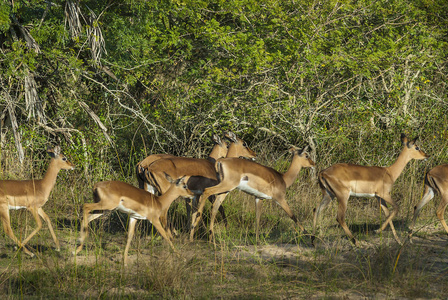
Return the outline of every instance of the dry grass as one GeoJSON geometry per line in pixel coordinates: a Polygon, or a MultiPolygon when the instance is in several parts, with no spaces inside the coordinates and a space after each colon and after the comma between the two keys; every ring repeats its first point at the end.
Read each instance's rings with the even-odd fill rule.
{"type": "MultiPolygon", "coordinates": [[[[202,227],[195,242],[188,242],[188,236],[182,229],[175,243],[185,261],[172,253],[167,245],[156,235],[152,235],[152,227],[146,222],[141,222],[131,247],[128,268],[123,268],[121,261],[126,239],[126,216],[115,213],[92,223],[92,233],[86,242],[86,248],[77,257],[73,257],[79,226],[80,204],[91,200],[90,186],[84,181],[82,173],[71,172],[61,172],[55,189],[45,209],[55,225],[62,248],[60,253],[54,251],[54,245],[46,226],[29,243],[37,257],[30,258],[15,249],[12,241],[3,234],[0,246],[0,294],[6,298],[137,298],[285,298],[300,299],[307,298],[358,299],[362,297],[376,299],[445,298],[448,291],[446,284],[448,268],[448,238],[436,219],[434,211],[438,199],[427,205],[420,216],[415,237],[412,244],[407,241],[403,246],[397,245],[389,229],[380,235],[372,232],[380,226],[382,216],[374,199],[354,198],[350,200],[347,218],[349,227],[361,242],[360,249],[352,246],[335,220],[337,203],[333,201],[320,217],[316,247],[311,246],[309,237],[298,233],[293,223],[277,205],[269,201],[264,202],[261,224],[261,241],[255,245],[255,214],[253,197],[233,191],[224,203],[229,221],[227,229],[221,221],[216,226],[216,247],[207,242],[206,230],[202,227]]],[[[408,227],[414,206],[421,197],[420,165],[410,164],[394,189],[394,197],[400,200],[401,211],[393,222],[401,239],[406,240],[408,227]]],[[[300,178],[288,191],[287,198],[291,207],[307,230],[312,231],[312,210],[320,203],[321,195],[312,171],[306,170],[301,173],[300,178]]],[[[22,238],[31,232],[34,222],[28,212],[12,212],[14,232],[22,238]]],[[[176,228],[186,223],[184,203],[180,202],[171,209],[176,228]]],[[[210,210],[207,206],[205,217],[210,210]]]]}

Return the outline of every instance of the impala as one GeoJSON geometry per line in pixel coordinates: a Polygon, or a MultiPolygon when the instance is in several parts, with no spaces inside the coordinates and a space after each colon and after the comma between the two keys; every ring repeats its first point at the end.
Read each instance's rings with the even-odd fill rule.
{"type": "Polygon", "coordinates": [[[21,248],[23,248],[24,252],[32,257],[35,255],[27,249],[26,245],[31,238],[42,228],[42,224],[40,217],[45,220],[47,224],[53,239],[56,245],[56,251],[60,250],[59,242],[55,234],[50,220],[47,214],[43,211],[42,207],[48,200],[50,194],[56,182],[57,175],[61,169],[71,170],[74,169],[74,165],[68,161],[66,157],[60,153],[60,146],[52,148],[48,147],[47,151],[51,158],[50,164],[46,173],[42,179],[20,180],[0,180],[0,217],[6,234],[21,248]],[[36,222],[37,227],[22,242],[17,239],[12,230],[10,223],[10,209],[24,209],[30,210],[36,222]]]}
{"type": "Polygon", "coordinates": [[[88,223],[101,216],[105,211],[118,210],[129,215],[128,236],[123,258],[124,265],[127,265],[127,256],[131,241],[133,237],[135,229],[136,221],[140,219],[145,219],[149,220],[159,233],[169,244],[175,253],[177,252],[162,226],[160,222],[160,217],[169,207],[174,200],[180,196],[185,197],[193,197],[194,194],[190,191],[185,183],[185,176],[174,181],[169,175],[165,174],[166,178],[171,184],[170,188],[161,196],[156,196],[144,190],[120,181],[107,181],[96,183],[93,188],[93,195],[94,203],[86,203],[83,207],[83,219],[81,225],[81,230],[79,240],[80,245],[77,248],[74,254],[76,255],[82,250],[85,240],[88,235],[88,223]],[[93,211],[97,213],[89,214],[93,211]]]}
{"type": "Polygon", "coordinates": [[[444,219],[444,214],[446,207],[448,204],[448,164],[444,164],[435,167],[428,172],[425,177],[425,187],[424,194],[421,200],[418,204],[414,209],[414,215],[412,224],[411,229],[411,236],[417,218],[421,210],[434,196],[435,192],[440,194],[441,200],[436,212],[437,216],[438,217],[446,232],[448,233],[448,227],[444,219]]]}
{"type": "Polygon", "coordinates": [[[215,163],[215,168],[220,180],[219,184],[205,189],[200,199],[199,207],[197,213],[193,214],[193,219],[192,228],[190,232],[190,241],[194,236],[194,229],[198,225],[206,199],[212,195],[223,195],[223,197],[217,198],[213,205],[210,223],[210,239],[213,239],[214,235],[213,229],[215,216],[227,193],[235,189],[238,189],[256,197],[256,237],[258,241],[258,231],[261,212],[261,199],[271,199],[281,206],[291,219],[299,226],[302,231],[305,231],[303,227],[292,212],[286,201],[286,190],[294,181],[303,167],[314,167],[315,163],[311,159],[306,151],[307,147],[301,150],[294,147],[289,150],[293,155],[292,161],[288,170],[283,175],[275,170],[252,161],[238,158],[228,158],[220,159],[215,163]]]}
{"type": "MultiPolygon", "coordinates": [[[[158,191],[163,194],[168,189],[169,185],[165,177],[160,175],[165,172],[174,178],[184,175],[191,176],[187,183],[189,189],[196,193],[192,203],[197,203],[197,199],[201,195],[205,188],[218,184],[214,163],[219,157],[210,157],[207,159],[201,159],[181,157],[172,157],[154,161],[146,170],[146,178],[150,185],[155,186],[158,191]]],[[[235,133],[229,132],[225,134],[232,142],[229,146],[226,157],[239,157],[254,158],[256,155],[247,145],[244,141],[236,137],[235,133]]],[[[167,210],[163,216],[162,224],[166,227],[167,222],[167,210]]],[[[223,219],[226,220],[224,210],[220,209],[223,219]]],[[[187,206],[187,218],[190,215],[189,206],[187,206]]],[[[216,201],[214,197],[208,199],[212,202],[216,201]]]]}
{"type": "MultiPolygon", "coordinates": [[[[136,169],[136,176],[139,183],[139,187],[148,191],[154,194],[158,193],[158,190],[154,186],[150,185],[147,179],[145,174],[147,169],[154,161],[165,158],[172,158],[176,156],[169,154],[152,154],[137,164],[136,169]]],[[[215,144],[210,153],[208,159],[214,162],[217,159],[221,157],[225,157],[227,153],[228,149],[228,144],[219,137],[218,135],[214,134],[213,136],[213,140],[215,144]]]]}
{"type": "Polygon", "coordinates": [[[392,221],[393,217],[398,213],[399,208],[395,201],[391,198],[391,191],[394,183],[402,172],[408,162],[414,159],[418,160],[427,159],[429,156],[422,151],[416,144],[417,138],[409,142],[406,136],[402,133],[401,138],[403,148],[395,163],[388,167],[368,166],[364,166],[342,163],[336,164],[320,172],[318,178],[323,195],[322,201],[317,209],[314,213],[313,228],[313,235],[312,239],[314,240],[317,220],[320,213],[329,203],[332,198],[336,197],[338,201],[337,221],[357,247],[359,242],[355,239],[344,220],[349,198],[350,196],[363,197],[376,197],[385,214],[386,219],[377,232],[383,231],[389,223],[396,241],[401,244],[400,240],[397,235],[392,221]],[[386,203],[390,204],[393,208],[392,212],[389,212],[386,203]]]}

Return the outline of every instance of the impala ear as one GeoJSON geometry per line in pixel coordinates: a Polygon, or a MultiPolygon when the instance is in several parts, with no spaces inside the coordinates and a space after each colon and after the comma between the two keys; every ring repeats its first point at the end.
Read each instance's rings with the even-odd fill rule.
{"type": "Polygon", "coordinates": [[[50,146],[47,147],[47,153],[51,156],[49,157],[56,158],[59,156],[60,152],[60,147],[58,146],[56,146],[53,148],[50,146]]]}
{"type": "Polygon", "coordinates": [[[401,135],[401,140],[403,145],[407,144],[408,140],[405,134],[403,132],[401,135]]]}
{"type": "Polygon", "coordinates": [[[416,142],[418,138],[417,136],[416,138],[415,138],[411,141],[407,143],[407,144],[409,148],[413,147],[416,142]]]}
{"type": "Polygon", "coordinates": [[[164,172],[166,179],[171,183],[175,182],[174,181],[170,175],[165,172],[164,172]]]}
{"type": "Polygon", "coordinates": [[[300,154],[302,154],[308,151],[309,147],[309,145],[307,145],[301,150],[300,154]]]}
{"type": "Polygon", "coordinates": [[[61,152],[60,145],[59,147],[58,145],[54,147],[54,153],[57,155],[61,154],[61,152]]]}
{"type": "Polygon", "coordinates": [[[233,142],[236,143],[238,142],[238,138],[237,138],[236,134],[230,131],[228,131],[225,133],[225,137],[229,139],[233,142]]]}
{"type": "Polygon", "coordinates": [[[221,145],[222,144],[222,140],[221,139],[217,134],[213,134],[213,141],[217,144],[221,145]]]}
{"type": "Polygon", "coordinates": [[[177,186],[184,184],[186,180],[186,177],[188,176],[185,175],[176,180],[176,185],[179,185],[177,186]]]}
{"type": "Polygon", "coordinates": [[[297,149],[296,147],[291,145],[289,149],[288,150],[289,153],[294,154],[297,149]]]}

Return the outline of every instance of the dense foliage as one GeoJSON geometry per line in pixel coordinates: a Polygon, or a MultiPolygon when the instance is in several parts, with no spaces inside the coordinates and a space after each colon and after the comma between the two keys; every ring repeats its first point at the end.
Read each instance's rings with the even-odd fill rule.
{"type": "Polygon", "coordinates": [[[128,176],[136,162],[152,152],[170,152],[175,154],[202,156],[210,147],[212,133],[229,128],[246,139],[256,150],[276,157],[276,150],[285,150],[288,144],[310,144],[319,162],[352,161],[369,164],[388,163],[377,161],[378,154],[397,148],[400,132],[421,136],[427,149],[438,153],[442,162],[447,134],[447,101],[448,3],[443,0],[376,0],[345,1],[290,0],[282,1],[249,0],[211,1],[195,0],[175,1],[113,0],[105,1],[75,0],[69,1],[8,0],[0,2],[0,93],[2,148],[13,143],[21,159],[24,149],[43,149],[49,141],[70,145],[71,153],[84,161],[86,169],[100,161],[123,170],[128,176]]]}

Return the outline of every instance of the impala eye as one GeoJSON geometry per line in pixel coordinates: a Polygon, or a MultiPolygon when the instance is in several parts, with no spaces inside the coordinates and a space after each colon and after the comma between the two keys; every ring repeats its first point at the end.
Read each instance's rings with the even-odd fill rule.
{"type": "Polygon", "coordinates": [[[415,150],[419,151],[417,150],[419,150],[421,149],[417,146],[416,145],[415,150]]]}
{"type": "Polygon", "coordinates": [[[62,158],[63,161],[67,161],[67,158],[65,157],[62,158]]]}

